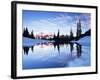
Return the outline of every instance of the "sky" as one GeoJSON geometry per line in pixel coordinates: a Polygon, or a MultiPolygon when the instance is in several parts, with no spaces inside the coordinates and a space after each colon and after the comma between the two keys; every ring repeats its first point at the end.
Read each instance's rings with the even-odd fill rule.
{"type": "Polygon", "coordinates": [[[91,14],[89,13],[80,13],[76,12],[78,13],[73,12],[75,13],[71,12],[59,12],[45,11],[41,11],[27,10],[23,10],[22,15],[23,28],[26,28],[27,27],[30,33],[33,29],[34,33],[34,35],[39,34],[42,32],[44,34],[57,34],[59,28],[60,34],[61,35],[67,35],[65,34],[69,35],[70,33],[71,28],[74,34],[74,36],[76,35],[77,23],[80,18],[81,22],[82,28],[82,33],[83,33],[89,29],[90,29],[91,25],[91,14]]]}

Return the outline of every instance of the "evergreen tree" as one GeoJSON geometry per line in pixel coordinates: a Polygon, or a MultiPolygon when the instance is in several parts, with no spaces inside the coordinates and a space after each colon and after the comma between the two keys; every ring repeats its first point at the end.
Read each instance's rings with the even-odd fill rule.
{"type": "Polygon", "coordinates": [[[34,36],[33,29],[30,35],[30,37],[34,39],[35,37],[34,36]]]}
{"type": "Polygon", "coordinates": [[[25,37],[25,29],[24,27],[23,33],[23,37],[25,37]]]}
{"type": "Polygon", "coordinates": [[[25,37],[29,37],[29,33],[27,28],[25,29],[24,27],[23,36],[25,37]]]}
{"type": "Polygon", "coordinates": [[[29,33],[27,27],[26,28],[25,33],[25,37],[29,37],[29,33]]]}
{"type": "Polygon", "coordinates": [[[76,37],[80,37],[82,32],[81,27],[81,21],[80,18],[77,24],[77,28],[76,37]]]}
{"type": "Polygon", "coordinates": [[[66,34],[65,38],[67,42],[69,40],[69,36],[66,34]]]}
{"type": "Polygon", "coordinates": [[[57,37],[59,40],[60,34],[59,29],[58,30],[57,37]]]}
{"type": "Polygon", "coordinates": [[[70,40],[74,39],[73,38],[73,33],[71,28],[70,35],[70,40]]]}

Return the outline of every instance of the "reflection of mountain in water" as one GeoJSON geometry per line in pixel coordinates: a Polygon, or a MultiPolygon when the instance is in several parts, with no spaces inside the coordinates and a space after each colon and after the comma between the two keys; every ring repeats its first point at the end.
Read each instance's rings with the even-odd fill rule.
{"type": "MultiPolygon", "coordinates": [[[[75,44],[76,44],[76,49],[75,47],[76,51],[76,54],[78,59],[81,55],[82,51],[82,46],[80,44],[76,43],[58,43],[54,42],[55,43],[49,43],[43,44],[45,43],[39,44],[36,45],[42,45],[40,46],[44,45],[49,46],[49,44],[54,46],[54,50],[57,49],[59,54],[60,52],[60,47],[66,45],[68,47],[69,44],[70,46],[70,51],[71,55],[73,55],[74,45],[75,44]]],[[[23,46],[23,48],[24,54],[28,55],[29,51],[30,48],[31,50],[34,54],[34,47],[36,46],[23,46]]]]}

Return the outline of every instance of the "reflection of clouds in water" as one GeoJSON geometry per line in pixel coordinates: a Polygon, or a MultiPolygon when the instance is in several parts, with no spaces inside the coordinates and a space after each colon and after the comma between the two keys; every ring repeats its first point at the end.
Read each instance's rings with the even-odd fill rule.
{"type": "Polygon", "coordinates": [[[46,43],[46,45],[42,43],[42,44],[39,44],[34,46],[29,46],[28,48],[27,46],[23,46],[24,54],[27,54],[28,56],[29,50],[31,50],[34,53],[35,50],[35,53],[37,52],[37,53],[41,53],[43,51],[44,53],[41,54],[48,54],[48,52],[52,52],[50,53],[51,54],[51,53],[55,53],[54,51],[56,51],[56,53],[61,54],[62,55],[64,53],[67,54],[67,51],[65,51],[65,48],[63,48],[60,50],[61,47],[65,47],[65,45],[67,50],[70,49],[70,53],[71,53],[71,55],[75,56],[76,55],[78,59],[81,56],[81,53],[82,53],[82,46],[80,44],[76,44],[74,45],[74,43],[48,43],[48,44],[46,43]],[[73,52],[74,49],[76,50],[76,52],[73,52]],[[52,51],[54,47],[54,51],[52,51]],[[70,45],[68,46],[68,45],[70,45]],[[76,47],[75,46],[76,45],[76,47]],[[53,46],[55,46],[53,47],[53,46]],[[57,49],[55,50],[55,49],[57,49]],[[57,52],[57,51],[59,51],[57,52]]]}

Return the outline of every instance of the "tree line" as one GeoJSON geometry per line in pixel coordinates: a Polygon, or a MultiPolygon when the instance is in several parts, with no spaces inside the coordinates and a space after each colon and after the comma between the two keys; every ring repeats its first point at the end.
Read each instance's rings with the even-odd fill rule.
{"type": "MultiPolygon", "coordinates": [[[[48,38],[42,38],[40,39],[50,40],[54,40],[56,42],[68,42],[74,40],[78,40],[83,37],[86,36],[90,36],[91,29],[90,31],[90,29],[83,34],[80,34],[80,36],[76,35],[76,36],[73,35],[72,28],[70,31],[70,35],[65,34],[67,35],[60,35],[60,31],[59,28],[57,34],[54,33],[53,37],[51,38],[46,39],[48,38]]],[[[27,37],[30,38],[35,39],[34,33],[32,29],[31,33],[29,33],[27,26],[25,29],[24,27],[23,33],[23,37],[27,37]]],[[[77,33],[76,32],[76,34],[77,34],[77,33]]]]}
{"type": "MultiPolygon", "coordinates": [[[[48,40],[63,41],[68,41],[73,39],[73,33],[71,29],[70,35],[65,34],[67,35],[60,35],[60,33],[59,28],[57,34],[55,34],[54,33],[53,38],[49,38],[48,40]]],[[[23,37],[25,37],[35,39],[35,37],[32,29],[31,33],[29,33],[27,26],[25,29],[24,27],[23,33],[23,37]]],[[[45,39],[47,38],[43,38],[41,39],[45,39]]]]}

